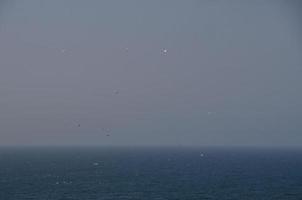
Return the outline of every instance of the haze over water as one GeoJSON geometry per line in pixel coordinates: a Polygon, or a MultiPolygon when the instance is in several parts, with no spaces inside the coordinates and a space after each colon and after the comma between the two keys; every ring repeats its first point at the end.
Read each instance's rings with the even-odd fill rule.
{"type": "Polygon", "coordinates": [[[263,146],[302,145],[301,129],[301,67],[302,61],[300,12],[301,4],[297,1],[190,1],[175,0],[167,1],[127,1],[35,0],[26,1],[1,1],[0,6],[0,126],[0,145],[185,145],[259,145],[263,146]],[[110,129],[110,138],[105,132],[110,129]]]}

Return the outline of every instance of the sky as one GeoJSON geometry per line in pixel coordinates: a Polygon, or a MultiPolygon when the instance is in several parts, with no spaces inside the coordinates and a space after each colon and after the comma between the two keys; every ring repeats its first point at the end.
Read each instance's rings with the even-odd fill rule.
{"type": "Polygon", "coordinates": [[[278,145],[302,145],[302,28],[301,3],[297,1],[266,0],[262,1],[233,0],[227,1],[211,0],[126,0],[50,0],[1,0],[0,5],[0,145],[261,145],[265,146],[278,145]]]}

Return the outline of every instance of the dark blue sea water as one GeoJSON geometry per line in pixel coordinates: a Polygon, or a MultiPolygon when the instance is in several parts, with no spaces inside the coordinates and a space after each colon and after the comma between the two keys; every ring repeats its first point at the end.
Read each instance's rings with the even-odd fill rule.
{"type": "Polygon", "coordinates": [[[135,199],[140,200],[150,199],[159,200],[167,199],[172,200],[180,199],[189,200],[215,199],[220,200],[243,200],[247,199],[260,200],[287,200],[302,199],[302,151],[291,149],[263,149],[231,148],[184,148],[177,148],[0,148],[0,200],[88,200],[92,199],[101,200],[135,199]]]}

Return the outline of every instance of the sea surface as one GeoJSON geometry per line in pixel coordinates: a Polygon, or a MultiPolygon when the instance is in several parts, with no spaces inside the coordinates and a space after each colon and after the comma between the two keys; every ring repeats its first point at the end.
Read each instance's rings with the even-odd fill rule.
{"type": "Polygon", "coordinates": [[[171,148],[158,147],[146,148],[115,147],[91,148],[66,148],[50,147],[48,148],[0,148],[0,200],[129,200],[163,200],[167,199],[172,200],[180,199],[185,200],[208,200],[212,199],[223,200],[253,200],[302,200],[302,149],[272,149],[250,148],[204,148],[200,147],[192,148],[179,147],[171,148]]]}

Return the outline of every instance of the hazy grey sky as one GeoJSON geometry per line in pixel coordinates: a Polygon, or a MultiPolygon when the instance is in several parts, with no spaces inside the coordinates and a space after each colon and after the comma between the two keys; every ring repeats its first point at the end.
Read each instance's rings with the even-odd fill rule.
{"type": "Polygon", "coordinates": [[[49,145],[53,144],[64,145],[92,144],[129,145],[163,144],[206,145],[302,145],[302,50],[301,3],[297,1],[254,1],[144,0],[20,0],[18,1],[2,1],[0,11],[0,145],[49,145]],[[103,129],[110,129],[110,137],[106,137],[103,129]]]}

